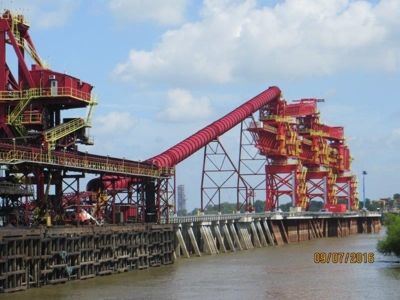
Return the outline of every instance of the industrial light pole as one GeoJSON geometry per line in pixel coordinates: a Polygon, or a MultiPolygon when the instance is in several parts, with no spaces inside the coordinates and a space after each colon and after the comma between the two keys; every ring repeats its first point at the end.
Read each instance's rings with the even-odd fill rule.
{"type": "Polygon", "coordinates": [[[364,207],[366,210],[366,204],[365,189],[365,177],[367,174],[368,173],[364,170],[362,173],[363,177],[363,201],[364,207]]]}

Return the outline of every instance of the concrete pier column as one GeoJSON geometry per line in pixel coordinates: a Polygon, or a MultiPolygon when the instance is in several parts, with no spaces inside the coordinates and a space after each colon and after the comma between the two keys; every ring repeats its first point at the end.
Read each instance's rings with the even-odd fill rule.
{"type": "Polygon", "coordinates": [[[321,227],[320,221],[318,220],[314,220],[314,224],[316,228],[318,235],[320,238],[324,237],[323,233],[323,229],[321,227]]]}
{"type": "Polygon", "coordinates": [[[270,230],[266,219],[264,219],[263,222],[264,229],[267,237],[268,243],[271,245],[275,245],[275,243],[270,230]]]}
{"type": "Polygon", "coordinates": [[[236,250],[234,246],[234,244],[232,240],[231,236],[229,232],[228,225],[227,227],[226,220],[223,226],[223,230],[226,241],[227,240],[229,247],[232,252],[235,252],[236,250]]]}
{"type": "Polygon", "coordinates": [[[240,242],[243,248],[243,249],[247,250],[251,248],[248,246],[248,242],[247,242],[243,228],[243,224],[241,223],[237,223],[238,235],[240,239],[240,242]]]}
{"type": "Polygon", "coordinates": [[[181,230],[181,226],[180,224],[176,231],[176,237],[177,237],[180,248],[181,249],[183,253],[186,258],[190,258],[189,252],[188,251],[184,240],[182,234],[181,230]]]}
{"type": "Polygon", "coordinates": [[[216,248],[215,242],[210,229],[208,221],[207,224],[201,224],[200,227],[200,231],[202,238],[204,242],[204,245],[206,249],[203,249],[203,251],[211,255],[216,254],[218,254],[218,250],[216,248]]]}
{"type": "Polygon", "coordinates": [[[174,252],[173,250],[173,254],[175,261],[178,257],[179,259],[181,255],[181,248],[179,242],[176,245],[174,252]]]}
{"type": "Polygon", "coordinates": [[[254,247],[251,241],[251,238],[248,229],[250,226],[250,222],[247,221],[247,220],[238,223],[238,231],[240,239],[240,240],[242,243],[243,248],[247,249],[245,250],[251,249],[255,248],[254,247]]]}
{"type": "Polygon", "coordinates": [[[279,223],[280,225],[280,221],[278,220],[276,221],[271,221],[271,230],[277,245],[283,245],[284,243],[281,233],[279,223]]]}
{"type": "Polygon", "coordinates": [[[220,229],[219,222],[214,225],[214,231],[218,241],[220,248],[219,246],[219,251],[226,252],[227,252],[224,241],[221,234],[220,229]]]}
{"type": "Polygon", "coordinates": [[[245,238],[244,240],[242,225],[241,223],[236,223],[236,226],[239,239],[241,245],[244,250],[248,250],[249,249],[247,245],[245,238]]]}
{"type": "Polygon", "coordinates": [[[218,254],[219,252],[217,248],[216,241],[216,240],[212,233],[211,226],[206,226],[207,235],[209,236],[210,243],[212,250],[212,254],[218,254]]]}
{"type": "Polygon", "coordinates": [[[250,226],[253,236],[254,246],[260,248],[261,248],[261,243],[256,229],[254,221],[253,220],[250,224],[250,226]]]}
{"type": "Polygon", "coordinates": [[[289,239],[287,233],[287,232],[284,225],[283,220],[280,220],[279,225],[279,226],[281,229],[281,235],[283,239],[283,242],[289,243],[289,239]]]}
{"type": "Polygon", "coordinates": [[[243,250],[243,248],[241,244],[237,233],[235,227],[234,223],[232,223],[234,222],[230,223],[230,227],[231,233],[234,239],[236,246],[238,250],[243,250]]]}
{"type": "Polygon", "coordinates": [[[205,229],[205,226],[201,225],[200,226],[200,231],[203,242],[203,253],[210,254],[212,254],[212,249],[210,243],[209,238],[205,229]]]}
{"type": "Polygon", "coordinates": [[[309,233],[309,239],[311,240],[316,238],[315,233],[313,226],[312,220],[307,220],[309,233]]]}
{"type": "Polygon", "coordinates": [[[328,237],[328,223],[326,219],[322,219],[322,220],[323,236],[326,237],[328,237]]]}
{"type": "Polygon", "coordinates": [[[342,228],[342,224],[340,219],[337,219],[337,237],[341,237],[344,236],[342,228]]]}
{"type": "Polygon", "coordinates": [[[200,252],[198,244],[193,231],[193,224],[192,222],[188,228],[188,234],[190,238],[192,246],[197,256],[201,256],[201,252],[200,252]]]}
{"type": "Polygon", "coordinates": [[[257,220],[256,222],[255,220],[255,225],[258,231],[262,246],[264,246],[264,247],[268,245],[267,241],[266,240],[265,235],[262,229],[262,227],[260,221],[261,220],[257,220]]]}

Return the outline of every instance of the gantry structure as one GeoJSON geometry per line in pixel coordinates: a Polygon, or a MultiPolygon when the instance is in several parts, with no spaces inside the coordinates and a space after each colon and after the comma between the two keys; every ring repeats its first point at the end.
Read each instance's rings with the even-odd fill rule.
{"type": "Polygon", "coordinates": [[[199,150],[204,148],[204,157],[201,194],[201,210],[205,210],[209,204],[220,202],[220,195],[230,178],[236,177],[237,210],[252,211],[255,191],[264,191],[266,212],[278,208],[280,197],[290,197],[294,206],[307,211],[311,200],[319,197],[327,205],[346,204],[348,209],[356,209],[358,205],[355,177],[349,173],[351,158],[345,139],[342,127],[331,127],[321,123],[317,109],[318,99],[303,99],[293,103],[287,103],[278,87],[271,87],[209,125],[160,154],[143,161],[138,161],[92,154],[78,149],[79,144],[92,145],[87,128],[91,127],[91,117],[96,101],[92,93],[93,86],[73,76],[52,70],[41,58],[29,33],[30,27],[23,16],[5,11],[0,18],[0,225],[10,224],[55,223],[59,224],[149,222],[158,222],[176,210],[175,199],[175,166],[199,150]],[[241,126],[239,163],[228,155],[220,140],[221,136],[237,125],[241,126]],[[212,180],[212,176],[223,173],[229,178],[221,183],[212,180]],[[245,171],[250,162],[261,164],[256,170],[245,171]],[[213,164],[214,157],[223,157],[222,161],[229,166],[213,164]],[[84,187],[82,183],[91,174],[96,175],[84,187]],[[249,148],[258,150],[256,156],[249,155],[249,148]],[[249,177],[258,177],[262,180],[255,184],[249,177]],[[207,182],[213,182],[212,186],[207,186],[207,182]],[[82,116],[70,117],[76,113],[82,116]]]}

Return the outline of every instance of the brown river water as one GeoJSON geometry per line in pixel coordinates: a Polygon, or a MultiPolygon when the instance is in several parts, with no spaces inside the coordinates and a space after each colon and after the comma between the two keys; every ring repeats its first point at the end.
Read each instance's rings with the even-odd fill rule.
{"type": "Polygon", "coordinates": [[[400,264],[396,258],[383,256],[376,252],[376,241],[384,235],[383,234],[355,235],[344,238],[326,238],[278,247],[271,247],[214,256],[205,256],[198,258],[180,259],[173,265],[79,281],[75,281],[64,284],[31,289],[17,293],[0,295],[0,299],[28,300],[49,299],[116,299],[284,299],[400,299],[400,264]],[[350,252],[374,253],[374,263],[353,264],[349,263],[314,263],[314,252],[350,252]]]}

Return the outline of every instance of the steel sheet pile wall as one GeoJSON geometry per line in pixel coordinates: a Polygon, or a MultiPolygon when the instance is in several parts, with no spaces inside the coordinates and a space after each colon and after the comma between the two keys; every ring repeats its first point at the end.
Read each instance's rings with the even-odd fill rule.
{"type": "Polygon", "coordinates": [[[85,279],[97,276],[173,263],[174,239],[172,225],[149,225],[135,224],[135,225],[92,227],[59,227],[35,229],[0,229],[0,292],[10,292],[51,284],[55,284],[77,279],[85,279]]]}

